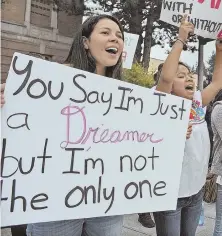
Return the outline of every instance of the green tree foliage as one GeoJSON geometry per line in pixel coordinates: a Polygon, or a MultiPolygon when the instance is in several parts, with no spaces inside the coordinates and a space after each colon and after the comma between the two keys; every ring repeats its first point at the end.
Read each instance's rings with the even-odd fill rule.
{"type": "Polygon", "coordinates": [[[214,68],[215,59],[216,53],[215,55],[215,51],[214,51],[209,58],[207,62],[208,66],[207,67],[207,71],[208,75],[211,75],[212,76],[214,68]]]}
{"type": "Polygon", "coordinates": [[[151,88],[154,84],[153,74],[148,73],[148,71],[143,68],[144,67],[140,65],[142,64],[135,63],[130,70],[128,69],[124,69],[123,75],[124,77],[124,81],[138,85],[149,88],[151,88]]]}

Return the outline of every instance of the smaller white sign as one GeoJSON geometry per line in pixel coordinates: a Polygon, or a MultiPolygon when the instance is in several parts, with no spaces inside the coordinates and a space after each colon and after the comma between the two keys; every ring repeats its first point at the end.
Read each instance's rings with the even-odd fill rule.
{"type": "Polygon", "coordinates": [[[125,31],[124,36],[124,42],[123,59],[123,67],[129,69],[131,69],[133,62],[134,57],[137,45],[139,37],[139,35],[127,33],[125,31]]]}
{"type": "Polygon", "coordinates": [[[176,0],[178,1],[172,0],[163,0],[162,9],[160,19],[161,20],[168,23],[172,25],[179,26],[183,15],[188,14],[188,20],[194,24],[195,28],[195,34],[196,34],[205,38],[210,38],[215,39],[218,37],[222,37],[222,4],[221,0],[176,0]]]}

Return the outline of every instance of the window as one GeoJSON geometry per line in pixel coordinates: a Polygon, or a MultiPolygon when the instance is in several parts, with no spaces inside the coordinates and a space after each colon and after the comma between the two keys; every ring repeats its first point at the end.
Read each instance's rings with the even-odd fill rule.
{"type": "Polygon", "coordinates": [[[36,26],[44,27],[48,28],[51,27],[51,14],[52,6],[49,2],[48,0],[32,0],[31,3],[31,24],[38,25],[36,26]]]}
{"type": "Polygon", "coordinates": [[[1,19],[2,21],[11,22],[16,23],[14,24],[19,24],[23,25],[24,23],[25,18],[25,14],[26,0],[5,0],[2,2],[1,9],[1,19]]]}

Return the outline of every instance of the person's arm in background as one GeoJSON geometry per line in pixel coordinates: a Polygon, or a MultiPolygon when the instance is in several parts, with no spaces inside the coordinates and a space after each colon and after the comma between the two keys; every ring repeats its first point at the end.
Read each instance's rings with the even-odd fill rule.
{"type": "Polygon", "coordinates": [[[202,102],[203,106],[207,106],[215,97],[222,88],[222,38],[221,38],[216,41],[216,54],[214,68],[213,76],[212,81],[202,92],[202,102]]]}
{"type": "Polygon", "coordinates": [[[186,43],[189,36],[189,34],[194,32],[194,27],[192,23],[186,21],[187,16],[185,15],[182,20],[180,25],[178,38],[174,44],[171,51],[168,56],[164,64],[161,72],[159,81],[156,88],[157,91],[168,93],[171,93],[173,84],[173,81],[176,75],[178,67],[180,56],[184,46],[186,43]]]}

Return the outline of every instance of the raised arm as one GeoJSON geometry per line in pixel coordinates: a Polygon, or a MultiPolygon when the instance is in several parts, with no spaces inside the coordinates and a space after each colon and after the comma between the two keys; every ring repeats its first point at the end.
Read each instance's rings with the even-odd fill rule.
{"type": "Polygon", "coordinates": [[[157,85],[156,90],[167,93],[170,93],[172,90],[173,81],[177,72],[180,56],[184,46],[186,43],[189,36],[189,34],[194,32],[194,27],[192,23],[186,21],[187,16],[185,15],[182,20],[179,29],[179,33],[178,38],[174,44],[171,51],[168,56],[163,66],[159,80],[158,84],[157,85]]]}
{"type": "Polygon", "coordinates": [[[202,100],[203,106],[207,106],[215,97],[222,88],[222,38],[221,38],[216,41],[216,54],[214,68],[213,76],[211,84],[206,87],[202,92],[202,100]]]}

